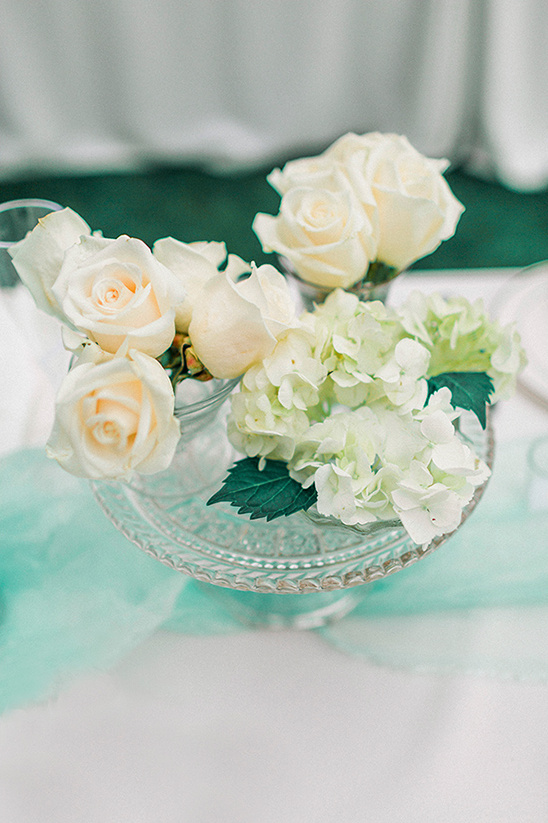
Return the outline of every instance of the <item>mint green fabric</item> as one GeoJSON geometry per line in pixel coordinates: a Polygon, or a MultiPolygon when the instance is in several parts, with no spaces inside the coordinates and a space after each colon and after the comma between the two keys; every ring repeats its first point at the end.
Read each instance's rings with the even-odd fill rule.
{"type": "MultiPolygon", "coordinates": [[[[108,668],[159,628],[194,634],[216,634],[245,630],[201,584],[160,564],[135,548],[116,530],[99,509],[86,482],[68,476],[38,450],[15,452],[0,462],[0,712],[53,695],[78,673],[108,668]]],[[[455,537],[440,550],[404,572],[366,586],[362,603],[346,618],[319,630],[325,639],[343,649],[376,662],[419,671],[476,670],[509,676],[548,678],[548,497],[543,486],[532,496],[533,482],[526,459],[527,443],[521,442],[499,448],[494,476],[481,504],[455,537]]]]}
{"type": "Polygon", "coordinates": [[[58,690],[76,673],[109,667],[168,620],[174,612],[177,597],[185,588],[189,589],[188,608],[192,602],[192,581],[146,556],[126,540],[105,517],[94,500],[88,484],[63,472],[39,450],[13,453],[0,463],[0,711],[42,698],[58,690]]]}

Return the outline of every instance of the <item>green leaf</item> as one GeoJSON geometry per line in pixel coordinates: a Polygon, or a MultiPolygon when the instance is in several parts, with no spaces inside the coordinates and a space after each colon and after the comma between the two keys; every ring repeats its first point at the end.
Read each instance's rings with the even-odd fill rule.
{"type": "Polygon", "coordinates": [[[259,458],[246,457],[236,462],[229,470],[229,475],[223,482],[223,487],[207,501],[207,505],[225,501],[238,508],[238,514],[250,514],[251,520],[266,517],[267,521],[283,516],[288,516],[298,511],[307,509],[316,502],[317,494],[314,485],[306,489],[290,477],[286,462],[274,460],[266,460],[263,470],[259,470],[259,458]]]}
{"type": "Polygon", "coordinates": [[[451,390],[452,398],[451,403],[455,409],[459,407],[473,412],[477,417],[481,425],[485,430],[486,422],[486,407],[494,390],[493,381],[485,372],[445,372],[432,377],[428,378],[428,389],[427,402],[433,393],[443,387],[447,387],[451,390]]]}

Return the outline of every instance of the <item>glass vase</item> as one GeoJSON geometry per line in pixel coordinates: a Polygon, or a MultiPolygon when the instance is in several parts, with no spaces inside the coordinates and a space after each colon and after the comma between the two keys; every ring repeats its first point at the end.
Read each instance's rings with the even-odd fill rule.
{"type": "MultiPolygon", "coordinates": [[[[315,285],[301,278],[290,261],[282,256],[278,256],[278,266],[286,277],[293,298],[297,306],[298,311],[313,311],[314,307],[323,303],[334,288],[315,285]]],[[[353,285],[344,290],[355,295],[362,301],[373,301],[378,300],[386,304],[389,293],[391,282],[399,272],[391,268],[376,263],[371,265],[366,276],[353,285]]]]}
{"type": "MultiPolygon", "coordinates": [[[[206,501],[218,489],[228,467],[242,455],[235,453],[227,440],[224,417],[228,407],[222,405],[232,388],[227,384],[212,393],[210,401],[188,405],[181,419],[189,422],[172,466],[165,472],[125,484],[102,481],[91,483],[97,500],[113,523],[143,551],[165,564],[200,581],[208,593],[244,624],[260,627],[310,629],[344,616],[368,595],[366,584],[408,567],[441,546],[451,535],[444,535],[423,546],[414,543],[398,520],[359,528],[343,526],[337,521],[316,522],[302,512],[268,522],[239,515],[229,504],[206,505],[206,501]]],[[[473,413],[463,415],[460,434],[489,466],[493,463],[493,435],[490,421],[484,432],[473,413]]],[[[468,517],[483,493],[485,485],[477,489],[475,495],[463,511],[462,522],[468,517]]]]}
{"type": "Polygon", "coordinates": [[[219,487],[235,457],[235,451],[226,438],[226,414],[228,410],[225,404],[234,388],[238,385],[240,378],[225,380],[215,378],[204,382],[190,378],[180,382],[176,388],[174,413],[180,424],[181,435],[173,461],[167,470],[151,475],[136,475],[134,479],[128,482],[128,487],[142,495],[147,495],[159,501],[159,505],[168,505],[174,500],[211,496],[219,487]]]}
{"type": "Polygon", "coordinates": [[[24,238],[28,232],[36,226],[40,218],[53,211],[62,210],[62,206],[52,201],[37,199],[21,199],[0,203],[0,288],[12,288],[20,282],[19,277],[13,265],[9,250],[13,245],[24,238]]]}

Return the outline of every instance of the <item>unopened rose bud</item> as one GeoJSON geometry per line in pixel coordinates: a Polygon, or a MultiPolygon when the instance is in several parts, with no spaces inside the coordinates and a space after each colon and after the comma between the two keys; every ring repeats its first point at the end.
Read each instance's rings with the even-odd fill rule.
{"type": "Polygon", "coordinates": [[[212,375],[208,371],[203,364],[198,358],[194,349],[190,343],[184,345],[182,350],[186,374],[198,380],[205,381],[212,379],[212,375]]]}

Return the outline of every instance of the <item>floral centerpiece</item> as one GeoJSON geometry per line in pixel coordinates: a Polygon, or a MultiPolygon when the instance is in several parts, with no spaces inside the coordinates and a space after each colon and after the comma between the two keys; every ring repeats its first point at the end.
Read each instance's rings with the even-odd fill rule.
{"type": "Polygon", "coordinates": [[[327,291],[339,287],[369,296],[373,287],[387,283],[412,263],[435,250],[441,242],[452,236],[464,208],[452,193],[443,175],[449,164],[447,160],[430,159],[419,153],[405,137],[393,134],[372,133],[361,135],[350,133],[340,138],[321,155],[289,161],[282,170],[275,168],[266,179],[281,196],[279,215],[257,214],[253,226],[265,252],[277,252],[301,280],[327,291]]]}
{"type": "Polygon", "coordinates": [[[182,440],[177,405],[184,397],[188,381],[238,383],[227,424],[228,439],[243,455],[209,504],[228,502],[252,518],[272,519],[301,510],[359,530],[396,520],[419,545],[455,530],[469,501],[490,471],[458,431],[462,414],[474,414],[485,428],[487,405],[509,395],[525,359],[516,331],[489,320],[480,301],[413,294],[399,309],[360,300],[351,288],[362,280],[392,276],[453,233],[462,209],[441,175],[446,163],[422,158],[403,137],[376,135],[344,136],[321,157],[294,161],[269,176],[282,195],[280,216],[257,215],[254,225],[266,248],[277,250],[293,262],[299,274],[331,291],[325,302],[298,316],[286,280],[273,266],[248,264],[217,242],[184,243],[168,236],[150,247],[134,237],[105,238],[69,208],[50,213],[10,251],[16,269],[40,308],[61,320],[65,345],[74,356],[58,393],[54,426],[46,452],[72,474],[92,479],[126,480],[167,470],[182,440]]]}

